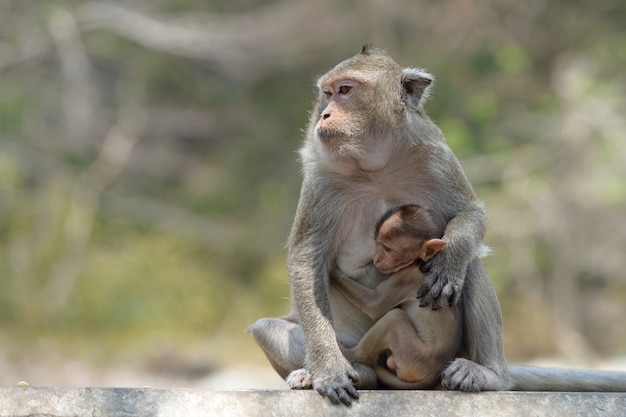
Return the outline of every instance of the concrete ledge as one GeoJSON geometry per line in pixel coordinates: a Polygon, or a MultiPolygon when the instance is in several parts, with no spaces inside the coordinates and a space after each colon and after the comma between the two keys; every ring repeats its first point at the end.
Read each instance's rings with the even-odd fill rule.
{"type": "Polygon", "coordinates": [[[44,416],[49,417],[99,417],[166,416],[170,417],[223,416],[233,417],[244,416],[373,416],[485,416],[622,416],[626,414],[626,393],[594,393],[490,392],[474,394],[440,391],[360,391],[361,398],[350,407],[334,406],[313,391],[291,391],[287,390],[215,391],[191,389],[79,388],[10,387],[0,389],[0,417],[44,416]]]}

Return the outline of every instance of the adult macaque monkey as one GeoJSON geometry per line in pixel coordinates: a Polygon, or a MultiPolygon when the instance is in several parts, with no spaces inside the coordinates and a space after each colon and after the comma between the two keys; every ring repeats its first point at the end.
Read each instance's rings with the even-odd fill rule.
{"type": "Polygon", "coordinates": [[[419,293],[422,304],[434,308],[457,303],[464,288],[464,359],[457,359],[444,371],[442,382],[447,388],[474,391],[510,387],[502,351],[500,311],[495,292],[479,261],[486,220],[483,208],[441,132],[422,110],[434,77],[419,69],[402,68],[380,49],[367,46],[357,55],[339,64],[318,80],[319,99],[310,121],[301,155],[304,176],[298,208],[288,243],[288,271],[291,285],[292,307],[290,314],[283,319],[262,319],[249,328],[274,367],[292,387],[313,387],[333,402],[349,403],[359,395],[354,387],[370,387],[377,382],[373,370],[360,364],[353,366],[341,353],[338,342],[347,347],[355,346],[374,322],[345,299],[329,282],[331,272],[336,268],[357,281],[373,288],[386,278],[371,264],[376,245],[371,236],[371,226],[390,207],[411,203],[433,208],[444,220],[446,249],[429,261],[427,275],[419,293]]]}
{"type": "Polygon", "coordinates": [[[479,260],[486,224],[485,213],[459,163],[448,146],[442,133],[422,109],[434,78],[423,70],[401,67],[382,50],[366,45],[359,54],[339,64],[318,80],[319,98],[311,117],[302,149],[303,181],[299,203],[288,242],[288,271],[291,287],[291,312],[283,318],[258,320],[249,329],[275,369],[294,388],[313,388],[333,402],[348,404],[359,396],[356,388],[376,386],[377,380],[372,368],[358,363],[350,364],[338,346],[354,347],[375,322],[344,298],[330,283],[330,273],[336,268],[360,283],[373,288],[386,278],[371,264],[376,245],[371,236],[371,226],[390,207],[413,203],[434,209],[445,221],[445,249],[426,264],[427,274],[419,294],[422,304],[434,308],[457,303],[463,295],[463,338],[460,356],[448,365],[441,377],[445,388],[468,391],[518,389],[626,390],[626,373],[557,372],[533,368],[506,367],[503,354],[501,314],[495,291],[479,260]]]}
{"type": "Polygon", "coordinates": [[[349,360],[370,365],[375,371],[380,383],[391,388],[416,389],[431,389],[439,385],[441,374],[446,365],[456,357],[461,343],[462,327],[460,305],[448,306],[435,310],[420,307],[417,295],[424,276],[419,267],[445,248],[446,243],[439,238],[443,235],[443,223],[437,221],[427,209],[417,205],[405,205],[390,210],[379,220],[375,231],[376,251],[373,262],[378,271],[391,276],[373,289],[363,285],[337,271],[332,274],[332,282],[347,299],[376,322],[355,347],[341,350],[349,360]]]}

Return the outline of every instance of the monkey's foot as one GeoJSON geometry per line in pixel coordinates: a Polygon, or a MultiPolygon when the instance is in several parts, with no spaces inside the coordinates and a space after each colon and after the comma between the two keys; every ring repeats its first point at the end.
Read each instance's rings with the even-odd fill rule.
{"type": "Polygon", "coordinates": [[[462,358],[457,358],[443,371],[441,384],[445,389],[469,392],[488,391],[507,389],[505,381],[501,378],[493,371],[486,367],[462,358]]]}
{"type": "Polygon", "coordinates": [[[311,375],[307,369],[302,369],[294,370],[287,376],[286,381],[290,389],[312,389],[312,380],[311,375]]]}
{"type": "Polygon", "coordinates": [[[358,375],[358,380],[353,382],[354,386],[358,389],[375,389],[377,386],[378,379],[376,374],[373,368],[364,364],[360,363],[352,363],[353,366],[358,375]]]}

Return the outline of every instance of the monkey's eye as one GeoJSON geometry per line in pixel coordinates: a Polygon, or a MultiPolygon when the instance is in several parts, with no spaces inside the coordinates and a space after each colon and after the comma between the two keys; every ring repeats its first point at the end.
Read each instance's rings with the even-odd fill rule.
{"type": "Polygon", "coordinates": [[[331,98],[332,94],[333,93],[327,90],[323,92],[326,98],[329,99],[331,98]]]}
{"type": "Polygon", "coordinates": [[[340,94],[346,94],[350,92],[352,88],[352,87],[347,85],[344,85],[340,86],[338,91],[339,91],[340,94]]]}
{"type": "Polygon", "coordinates": [[[386,253],[390,253],[392,251],[391,248],[388,247],[383,245],[383,248],[386,253]]]}

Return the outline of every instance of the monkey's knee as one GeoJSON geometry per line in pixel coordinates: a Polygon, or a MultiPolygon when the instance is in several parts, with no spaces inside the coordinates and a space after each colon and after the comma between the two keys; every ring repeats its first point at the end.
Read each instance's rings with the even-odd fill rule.
{"type": "Polygon", "coordinates": [[[283,344],[302,342],[304,341],[304,336],[300,325],[283,319],[275,318],[261,318],[251,325],[245,330],[252,334],[255,340],[261,347],[276,344],[276,343],[283,344]]]}
{"type": "Polygon", "coordinates": [[[265,348],[275,343],[276,339],[280,337],[279,333],[276,331],[277,325],[277,319],[267,318],[261,318],[251,325],[246,328],[247,332],[251,333],[257,344],[265,351],[265,348]]]}
{"type": "Polygon", "coordinates": [[[253,324],[249,326],[246,330],[251,333],[257,343],[261,348],[273,367],[281,377],[286,378],[289,373],[304,366],[305,355],[304,336],[300,325],[283,319],[271,318],[263,318],[258,320],[253,324]]]}

